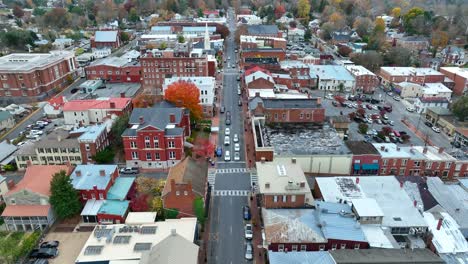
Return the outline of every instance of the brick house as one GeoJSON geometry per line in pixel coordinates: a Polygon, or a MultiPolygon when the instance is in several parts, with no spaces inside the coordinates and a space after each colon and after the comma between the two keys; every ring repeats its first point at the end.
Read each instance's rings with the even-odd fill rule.
{"type": "Polygon", "coordinates": [[[75,169],[71,175],[72,184],[74,188],[79,192],[80,200],[84,205],[88,200],[103,200],[107,199],[107,193],[114,183],[119,174],[117,165],[78,165],[75,169]]]}
{"type": "Polygon", "coordinates": [[[290,99],[276,98],[261,98],[257,92],[256,96],[249,101],[249,109],[254,116],[265,116],[266,122],[269,123],[313,123],[322,124],[325,120],[325,110],[321,104],[321,98],[290,99]]]}
{"type": "Polygon", "coordinates": [[[112,83],[141,83],[141,65],[137,62],[133,62],[126,59],[122,57],[108,57],[101,60],[97,60],[93,62],[85,68],[86,78],[89,80],[96,80],[100,79],[112,83]]]}
{"type": "Polygon", "coordinates": [[[50,196],[50,184],[54,174],[64,170],[68,176],[71,172],[73,167],[69,165],[33,165],[29,162],[24,176],[17,184],[10,187],[10,191],[3,196],[6,206],[2,214],[7,230],[12,231],[33,231],[37,229],[43,230],[52,225],[56,221],[56,216],[49,202],[50,196]]]}
{"type": "Polygon", "coordinates": [[[194,202],[197,197],[202,197],[205,202],[206,200],[207,188],[207,181],[206,181],[208,165],[206,161],[199,161],[195,160],[190,157],[186,157],[185,159],[174,166],[170,168],[163,191],[162,192],[161,196],[163,200],[163,207],[169,209],[175,209],[179,211],[179,217],[184,217],[196,214],[195,213],[193,207],[194,202]]]}
{"type": "Polygon", "coordinates": [[[185,138],[191,134],[190,125],[190,116],[189,111],[183,108],[179,108],[165,101],[148,108],[135,108],[132,113],[129,120],[129,126],[122,135],[126,163],[128,167],[155,168],[167,168],[173,166],[182,160],[185,156],[184,148],[185,138]]]}
{"type": "Polygon", "coordinates": [[[426,37],[418,36],[406,36],[408,37],[404,37],[396,39],[395,38],[396,44],[397,46],[402,47],[408,49],[412,51],[416,51],[416,52],[428,49],[430,44],[429,43],[428,39],[426,37]]]}
{"type": "Polygon", "coordinates": [[[381,67],[379,75],[381,79],[382,84],[386,85],[390,85],[394,83],[411,82],[420,84],[429,83],[440,83],[444,82],[445,76],[441,73],[431,68],[425,68],[403,67],[381,67]]]}
{"type": "Polygon", "coordinates": [[[439,71],[454,82],[453,93],[456,95],[461,96],[466,94],[468,90],[468,71],[466,68],[452,67],[441,67],[439,71]]]}
{"type": "Polygon", "coordinates": [[[94,163],[92,157],[110,145],[109,133],[106,124],[98,124],[93,126],[83,127],[78,129],[73,132],[81,133],[81,131],[85,131],[77,138],[82,156],[82,160],[83,164],[94,163]]]}
{"type": "Polygon", "coordinates": [[[107,30],[109,31],[96,31],[94,37],[92,37],[90,41],[92,49],[93,48],[110,48],[115,49],[121,46],[120,38],[120,34],[119,31],[107,30]]]}
{"type": "Polygon", "coordinates": [[[189,56],[177,55],[173,50],[167,50],[163,51],[152,51],[145,54],[140,58],[142,79],[142,85],[144,89],[154,94],[161,94],[165,78],[178,77],[211,76],[214,76],[214,72],[209,72],[209,61],[206,56],[204,56],[200,53],[192,54],[189,56]]]}
{"type": "Polygon", "coordinates": [[[72,125],[78,125],[85,126],[91,124],[102,123],[107,118],[111,117],[112,115],[121,116],[128,113],[132,110],[131,98],[103,98],[79,100],[72,100],[64,103],[63,110],[65,124],[72,125]]]}
{"type": "Polygon", "coordinates": [[[261,161],[256,163],[258,179],[258,188],[262,201],[262,206],[265,208],[303,208],[309,206],[313,203],[313,198],[306,178],[300,166],[297,164],[294,158],[291,162],[278,162],[274,161],[270,162],[261,161]]]}
{"type": "Polygon", "coordinates": [[[347,204],[315,201],[316,209],[262,209],[265,237],[265,242],[269,250],[275,252],[308,251],[317,251],[343,249],[365,249],[369,248],[369,244],[361,227],[355,218],[346,216],[352,214],[351,206],[347,204]]]}
{"type": "Polygon", "coordinates": [[[448,64],[452,65],[463,66],[466,62],[465,57],[465,53],[466,53],[465,49],[455,46],[446,46],[440,53],[440,55],[444,64],[448,64]]]}
{"type": "Polygon", "coordinates": [[[364,141],[346,141],[345,143],[348,148],[353,154],[352,159],[352,167],[350,171],[350,175],[378,175],[380,170],[379,171],[379,166],[381,163],[381,155],[377,150],[371,143],[364,141]]]}
{"type": "Polygon", "coordinates": [[[273,89],[275,86],[275,82],[269,70],[263,69],[259,67],[254,67],[245,71],[244,80],[246,89],[273,89]]]}
{"type": "Polygon", "coordinates": [[[359,65],[346,65],[345,68],[354,76],[355,80],[355,87],[357,92],[361,92],[371,94],[369,93],[373,93],[380,83],[380,81],[376,75],[364,67],[359,65]]]}
{"type": "Polygon", "coordinates": [[[42,100],[56,92],[53,90],[56,88],[60,89],[66,87],[69,83],[69,78],[73,79],[76,74],[78,66],[73,52],[63,51],[58,52],[44,53],[16,53],[7,55],[0,58],[0,98],[3,100],[11,100],[21,102],[30,102],[31,99],[38,100],[42,100]]]}

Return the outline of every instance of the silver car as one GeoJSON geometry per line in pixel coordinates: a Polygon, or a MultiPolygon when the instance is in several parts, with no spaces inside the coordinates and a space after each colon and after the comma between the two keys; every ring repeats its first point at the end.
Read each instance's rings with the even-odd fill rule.
{"type": "Polygon", "coordinates": [[[245,227],[245,238],[249,240],[251,240],[253,237],[253,228],[251,224],[246,224],[245,227]]]}
{"type": "Polygon", "coordinates": [[[247,243],[246,245],[245,258],[248,260],[252,260],[253,258],[253,248],[251,243],[247,243]]]}
{"type": "Polygon", "coordinates": [[[234,142],[239,142],[238,134],[234,134],[233,139],[234,142]]]}

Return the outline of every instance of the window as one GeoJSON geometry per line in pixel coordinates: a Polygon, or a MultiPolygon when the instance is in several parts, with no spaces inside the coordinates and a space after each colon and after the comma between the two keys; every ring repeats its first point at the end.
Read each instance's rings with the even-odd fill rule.
{"type": "Polygon", "coordinates": [[[297,251],[298,249],[298,245],[292,245],[292,251],[297,251]]]}
{"type": "Polygon", "coordinates": [[[283,252],[284,250],[284,244],[279,244],[278,246],[278,250],[279,252],[283,252]]]}
{"type": "Polygon", "coordinates": [[[402,162],[402,166],[406,166],[407,162],[407,159],[403,159],[402,162]]]}
{"type": "Polygon", "coordinates": [[[176,156],[175,152],[171,151],[170,153],[169,151],[169,159],[175,159],[176,157],[176,156]]]}
{"type": "Polygon", "coordinates": [[[132,153],[131,156],[132,154],[132,159],[138,159],[138,153],[136,152],[130,152],[132,153]]]}
{"type": "Polygon", "coordinates": [[[283,203],[286,203],[287,201],[287,196],[285,195],[283,195],[282,200],[283,203]]]}
{"type": "Polygon", "coordinates": [[[330,249],[335,250],[337,249],[337,244],[332,244],[332,248],[330,249]]]}
{"type": "Polygon", "coordinates": [[[278,197],[276,194],[273,198],[273,200],[275,203],[278,202],[278,197]]]}
{"type": "Polygon", "coordinates": [[[169,141],[168,144],[168,148],[175,148],[175,142],[173,141],[169,141]]]}
{"type": "Polygon", "coordinates": [[[306,115],[306,119],[310,119],[310,114],[308,112],[306,115]]]}
{"type": "Polygon", "coordinates": [[[155,160],[160,160],[160,154],[159,153],[155,153],[155,160]]]}
{"type": "Polygon", "coordinates": [[[427,162],[426,165],[426,169],[431,169],[432,167],[432,162],[427,162]]]}
{"type": "Polygon", "coordinates": [[[387,166],[388,162],[387,158],[386,160],[385,158],[383,161],[383,166],[387,166]]]}
{"type": "Polygon", "coordinates": [[[153,142],[154,140],[154,148],[159,148],[159,141],[157,137],[154,137],[153,142]]]}
{"type": "Polygon", "coordinates": [[[404,168],[403,168],[399,170],[399,175],[402,175],[403,177],[405,170],[404,168]]]}
{"type": "Polygon", "coordinates": [[[419,167],[421,163],[421,161],[414,161],[414,167],[419,167]]]}
{"type": "Polygon", "coordinates": [[[282,115],[282,119],[285,120],[286,118],[286,114],[284,112],[282,115]]]}
{"type": "Polygon", "coordinates": [[[295,202],[296,200],[296,195],[291,195],[291,202],[295,202]]]}
{"type": "Polygon", "coordinates": [[[300,119],[303,119],[304,118],[304,114],[302,112],[300,115],[300,119]]]}
{"type": "Polygon", "coordinates": [[[3,80],[7,80],[7,76],[5,75],[1,75],[1,79],[3,80]]]}
{"type": "Polygon", "coordinates": [[[89,151],[90,149],[90,148],[89,144],[86,144],[85,147],[86,151],[89,151]]]}
{"type": "Polygon", "coordinates": [[[18,75],[18,79],[21,80],[23,80],[23,76],[22,75],[18,75]]]}
{"type": "Polygon", "coordinates": [[[276,112],[274,115],[274,119],[278,119],[278,114],[276,112]]]}
{"type": "Polygon", "coordinates": [[[445,168],[448,169],[450,168],[452,163],[450,162],[446,162],[445,164],[445,168]]]}
{"type": "Polygon", "coordinates": [[[306,251],[307,249],[306,245],[301,245],[301,251],[306,251]]]}
{"type": "Polygon", "coordinates": [[[325,249],[325,245],[319,245],[319,251],[324,251],[325,249]]]}
{"type": "Polygon", "coordinates": [[[180,191],[176,191],[176,195],[179,196],[180,195],[180,191]]]}
{"type": "Polygon", "coordinates": [[[443,171],[442,176],[443,178],[447,178],[448,176],[448,171],[443,171]]]}
{"type": "Polygon", "coordinates": [[[184,191],[184,195],[187,196],[188,194],[188,192],[186,191],[184,191]]]}
{"type": "Polygon", "coordinates": [[[340,249],[345,249],[346,248],[346,244],[341,244],[340,247],[340,249]]]}
{"type": "Polygon", "coordinates": [[[152,156],[150,152],[146,153],[146,160],[151,160],[152,156]]]}
{"type": "Polygon", "coordinates": [[[102,200],[104,199],[103,193],[99,193],[99,199],[102,200]]]}
{"type": "Polygon", "coordinates": [[[355,244],[354,247],[354,249],[359,249],[360,248],[360,244],[355,244]]]}
{"type": "Polygon", "coordinates": [[[145,148],[151,148],[151,145],[149,141],[145,141],[145,148]]]}
{"type": "Polygon", "coordinates": [[[132,141],[130,143],[130,147],[133,148],[137,148],[137,146],[136,142],[132,141]]]}
{"type": "Polygon", "coordinates": [[[145,138],[145,141],[149,141],[150,139],[149,135],[148,137],[147,135],[145,138]]]}
{"type": "Polygon", "coordinates": [[[87,200],[87,197],[85,193],[82,193],[82,198],[83,200],[87,200]]]}
{"type": "Polygon", "coordinates": [[[91,193],[91,197],[92,199],[96,199],[96,197],[94,193],[91,193]]]}

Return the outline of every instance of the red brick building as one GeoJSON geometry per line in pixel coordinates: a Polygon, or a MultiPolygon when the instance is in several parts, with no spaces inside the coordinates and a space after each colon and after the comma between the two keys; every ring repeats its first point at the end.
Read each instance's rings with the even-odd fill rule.
{"type": "Polygon", "coordinates": [[[425,68],[403,67],[380,67],[380,75],[382,84],[389,85],[393,83],[410,82],[421,84],[428,83],[440,83],[444,82],[445,76],[441,73],[431,68],[425,68]]]}
{"type": "Polygon", "coordinates": [[[241,65],[245,64],[246,60],[250,58],[265,58],[276,59],[277,62],[285,60],[286,56],[286,50],[281,48],[255,48],[253,49],[243,49],[241,52],[241,65]]]}
{"type": "Polygon", "coordinates": [[[92,48],[110,48],[114,49],[120,47],[121,43],[120,39],[120,35],[119,31],[109,30],[105,30],[107,31],[96,31],[94,37],[90,38],[90,43],[92,48]]]}
{"type": "Polygon", "coordinates": [[[466,68],[452,67],[441,67],[439,71],[454,82],[453,93],[456,95],[461,96],[467,93],[468,89],[468,71],[466,68]]]}
{"type": "Polygon", "coordinates": [[[70,177],[72,181],[72,184],[75,190],[79,191],[80,200],[83,204],[92,199],[99,200],[103,200],[107,199],[107,194],[109,190],[113,185],[119,174],[117,165],[78,165],[73,172],[70,177]]]}
{"type": "Polygon", "coordinates": [[[142,85],[144,89],[154,94],[161,94],[165,78],[170,78],[174,76],[182,77],[201,76],[214,76],[214,70],[210,73],[209,66],[209,62],[206,56],[199,54],[192,54],[190,57],[182,56],[173,52],[174,51],[162,51],[148,52],[140,58],[142,79],[142,85]]]}
{"type": "Polygon", "coordinates": [[[275,83],[272,74],[267,70],[256,66],[254,67],[249,69],[245,71],[244,79],[245,83],[245,87],[248,89],[272,89],[275,87],[275,83]]]}
{"type": "Polygon", "coordinates": [[[185,156],[184,147],[185,137],[191,135],[190,124],[190,115],[188,110],[176,107],[168,102],[164,101],[150,108],[138,108],[134,109],[130,117],[129,126],[122,135],[126,163],[128,167],[139,167],[147,169],[167,168],[173,166],[182,160],[185,156]]]}
{"type": "Polygon", "coordinates": [[[137,83],[141,83],[141,66],[139,62],[130,62],[126,59],[121,57],[107,57],[107,58],[93,62],[88,66],[85,69],[86,76],[88,80],[93,80],[100,79],[105,80],[108,82],[123,83],[121,82],[137,83]]]}
{"type": "Polygon", "coordinates": [[[249,109],[254,116],[265,116],[266,122],[269,123],[313,123],[322,124],[325,120],[325,109],[322,107],[320,98],[291,99],[273,98],[261,98],[258,94],[249,101],[249,109]]]}
{"type": "Polygon", "coordinates": [[[380,82],[379,78],[373,73],[364,67],[359,65],[348,65],[350,66],[345,66],[347,70],[351,73],[355,79],[355,87],[357,92],[361,92],[369,94],[374,92],[377,87],[379,86],[380,82]]]}
{"type": "Polygon", "coordinates": [[[272,37],[260,36],[248,36],[242,35],[240,41],[240,46],[241,50],[250,49],[254,49],[259,48],[259,43],[263,42],[261,46],[265,47],[270,47],[276,49],[282,49],[286,50],[287,46],[287,41],[283,38],[272,37]]]}
{"type": "Polygon", "coordinates": [[[377,150],[371,143],[364,141],[346,141],[345,143],[346,145],[353,155],[352,158],[352,166],[350,175],[378,175],[380,170],[379,169],[381,162],[381,155],[377,150]]]}
{"type": "Polygon", "coordinates": [[[94,163],[92,157],[109,146],[110,142],[109,135],[106,124],[97,125],[85,127],[78,129],[78,131],[85,130],[77,139],[80,147],[82,159],[82,163],[85,164],[90,163],[94,163]]]}
{"type": "Polygon", "coordinates": [[[195,213],[193,207],[194,202],[197,197],[201,197],[205,201],[208,187],[206,179],[207,175],[208,163],[205,161],[197,161],[187,156],[183,161],[170,168],[162,194],[164,208],[171,209],[175,209],[179,211],[179,217],[184,217],[196,214],[195,213]]]}
{"type": "Polygon", "coordinates": [[[61,51],[60,52],[44,53],[14,53],[0,58],[0,98],[3,100],[11,100],[19,102],[27,102],[33,100],[41,100],[55,93],[55,88],[60,89],[66,87],[76,74],[78,66],[73,52],[61,51]]]}

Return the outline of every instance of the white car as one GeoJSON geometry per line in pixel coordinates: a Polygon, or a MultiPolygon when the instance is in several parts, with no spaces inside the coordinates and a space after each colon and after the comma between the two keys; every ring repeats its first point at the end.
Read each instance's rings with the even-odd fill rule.
{"type": "Polygon", "coordinates": [[[43,131],[39,130],[31,130],[30,133],[32,135],[42,135],[43,133],[43,131]]]}
{"type": "Polygon", "coordinates": [[[253,258],[253,248],[251,243],[247,243],[246,245],[245,258],[248,260],[252,260],[253,258]]]}
{"type": "Polygon", "coordinates": [[[241,95],[241,89],[238,89],[237,92],[238,95],[241,95]]]}
{"type": "Polygon", "coordinates": [[[225,136],[224,141],[224,145],[230,145],[230,137],[229,136],[225,136]]]}
{"type": "Polygon", "coordinates": [[[235,143],[234,146],[234,151],[239,152],[240,150],[240,144],[239,143],[235,143]]]}
{"type": "Polygon", "coordinates": [[[230,128],[225,128],[225,136],[230,136],[230,128]]]}
{"type": "Polygon", "coordinates": [[[233,141],[235,142],[239,142],[238,134],[234,134],[233,141]]]}
{"type": "Polygon", "coordinates": [[[46,126],[49,124],[48,122],[39,120],[39,121],[36,122],[37,125],[41,125],[46,126]]]}
{"type": "Polygon", "coordinates": [[[440,128],[439,128],[435,126],[433,126],[432,129],[434,132],[439,133],[441,132],[440,128]]]}
{"type": "Polygon", "coordinates": [[[230,151],[226,150],[225,152],[224,159],[226,161],[230,161],[231,159],[230,155],[230,151]]]}
{"type": "Polygon", "coordinates": [[[251,224],[246,224],[245,227],[245,238],[251,240],[253,237],[253,228],[251,224]]]}
{"type": "Polygon", "coordinates": [[[234,156],[234,160],[236,161],[240,161],[240,153],[239,152],[235,152],[234,156]]]}
{"type": "Polygon", "coordinates": [[[408,107],[405,109],[409,112],[414,112],[415,110],[416,109],[412,107],[408,107]]]}
{"type": "Polygon", "coordinates": [[[402,99],[398,96],[394,96],[393,98],[395,101],[399,101],[402,99]]]}
{"type": "Polygon", "coordinates": [[[372,109],[374,110],[378,110],[378,106],[376,105],[372,105],[372,109]]]}

